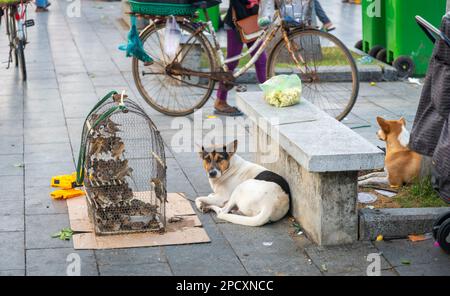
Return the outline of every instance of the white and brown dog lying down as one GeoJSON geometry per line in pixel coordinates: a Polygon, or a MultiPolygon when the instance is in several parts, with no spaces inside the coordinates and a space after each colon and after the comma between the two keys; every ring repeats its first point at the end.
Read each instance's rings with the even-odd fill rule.
{"type": "Polygon", "coordinates": [[[403,117],[398,120],[386,120],[380,117],[377,117],[377,121],[381,129],[376,133],[379,139],[386,142],[386,148],[385,167],[384,172],[372,173],[359,178],[359,185],[379,184],[388,185],[394,188],[402,186],[411,183],[414,179],[418,177],[421,169],[422,156],[408,148],[409,140],[409,133],[406,127],[406,122],[403,117]]]}
{"type": "Polygon", "coordinates": [[[287,213],[289,209],[289,203],[290,191],[289,186],[285,179],[277,174],[270,171],[261,166],[245,160],[236,154],[237,146],[237,139],[235,141],[227,145],[204,148],[200,151],[200,156],[203,161],[203,166],[207,173],[213,192],[205,197],[198,197],[195,201],[197,208],[202,211],[212,210],[217,213],[218,218],[232,223],[250,226],[261,226],[267,223],[277,221],[283,218],[287,213]]]}

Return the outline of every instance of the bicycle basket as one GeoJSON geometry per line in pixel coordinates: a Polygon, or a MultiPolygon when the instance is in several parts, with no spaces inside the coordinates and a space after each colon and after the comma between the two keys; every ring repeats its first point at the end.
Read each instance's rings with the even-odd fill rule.
{"type": "Polygon", "coordinates": [[[166,170],[164,148],[162,138],[152,121],[138,105],[129,99],[124,100],[115,92],[111,92],[94,107],[87,117],[83,128],[77,172],[77,181],[80,185],[79,179],[83,180],[86,194],[89,213],[97,234],[115,234],[136,232],[153,231],[161,232],[165,230],[166,170]]]}

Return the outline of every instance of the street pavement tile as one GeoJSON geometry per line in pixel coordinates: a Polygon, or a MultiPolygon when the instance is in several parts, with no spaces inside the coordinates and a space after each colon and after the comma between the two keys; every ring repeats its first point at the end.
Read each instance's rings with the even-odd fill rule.
{"type": "MultiPolygon", "coordinates": [[[[368,266],[373,261],[368,261],[367,255],[372,254],[381,254],[370,242],[364,242],[360,241],[350,245],[324,247],[322,246],[311,246],[306,248],[306,253],[321,270],[325,274],[329,275],[350,274],[366,275],[368,266]]],[[[381,256],[380,261],[382,270],[391,268],[390,264],[381,256]]]]}
{"type": "Polygon", "coordinates": [[[69,143],[54,143],[50,144],[25,144],[25,150],[24,159],[25,164],[29,164],[36,163],[36,164],[43,163],[66,162],[72,162],[73,160],[71,147],[69,143]]]}
{"type": "MultiPolygon", "coordinates": [[[[377,242],[373,243],[383,254],[386,259],[395,267],[403,266],[407,263],[413,267],[417,265],[427,264],[432,265],[448,265],[448,275],[450,275],[450,257],[439,248],[433,245],[433,240],[431,239],[420,242],[412,242],[408,240],[396,240],[377,242]]],[[[406,270],[405,266],[404,270],[406,270]]]]}
{"type": "Polygon", "coordinates": [[[168,192],[180,192],[184,193],[188,199],[192,200],[197,196],[196,192],[182,170],[175,161],[175,160],[171,158],[167,158],[166,163],[168,168],[167,171],[167,182],[168,192]]]}
{"type": "Polygon", "coordinates": [[[28,215],[53,214],[64,214],[68,212],[67,207],[66,201],[62,199],[58,200],[53,199],[50,195],[51,192],[59,188],[53,188],[49,186],[43,186],[41,187],[29,187],[25,188],[25,214],[28,215]]]}
{"type": "Polygon", "coordinates": [[[51,238],[52,235],[58,232],[62,229],[70,226],[68,216],[67,214],[54,214],[50,215],[25,215],[26,227],[26,249],[60,248],[65,248],[72,247],[73,243],[72,241],[64,241],[57,238],[51,238]]]}
{"type": "Polygon", "coordinates": [[[249,227],[227,223],[219,224],[218,226],[240,259],[240,260],[250,275],[320,275],[320,271],[310,262],[309,262],[302,249],[298,249],[295,243],[288,233],[287,221],[280,222],[266,225],[262,227],[249,227]]]}
{"type": "Polygon", "coordinates": [[[12,154],[10,155],[0,155],[0,176],[24,175],[23,174],[23,155],[17,154],[12,154]]]}
{"type": "Polygon", "coordinates": [[[75,250],[71,248],[57,248],[59,249],[50,248],[46,249],[26,250],[26,256],[27,264],[26,268],[28,276],[66,276],[68,271],[73,272],[72,266],[76,265],[76,260],[80,259],[79,271],[81,276],[98,276],[97,266],[93,250],[75,250]]]}
{"type": "Polygon", "coordinates": [[[95,250],[95,253],[97,260],[99,266],[108,265],[121,265],[144,264],[151,264],[166,263],[167,259],[162,248],[160,247],[145,247],[141,248],[117,249],[95,250]]]}
{"type": "Polygon", "coordinates": [[[223,276],[228,275],[248,275],[231,246],[223,236],[218,228],[208,215],[201,215],[200,218],[211,240],[212,243],[170,246],[164,247],[167,258],[174,275],[206,275],[219,275],[223,276]]]}
{"type": "Polygon", "coordinates": [[[25,187],[29,187],[50,186],[51,177],[58,175],[70,174],[75,171],[75,166],[73,162],[56,162],[54,163],[34,163],[26,164],[25,169],[25,187]]]}
{"type": "Polygon", "coordinates": [[[0,270],[0,276],[24,276],[25,274],[25,270],[23,269],[16,269],[14,270],[0,270]]]}
{"type": "Polygon", "coordinates": [[[0,176],[0,184],[2,184],[2,186],[0,186],[0,201],[15,200],[23,200],[24,192],[24,187],[23,176],[0,176]]]}
{"type": "Polygon", "coordinates": [[[23,200],[22,198],[12,199],[8,199],[4,200],[0,197],[0,216],[7,215],[24,215],[23,200]]]}
{"type": "Polygon", "coordinates": [[[69,140],[66,125],[62,126],[52,127],[47,127],[27,128],[25,131],[25,144],[41,144],[56,143],[60,143],[69,142],[69,140]]]}
{"type": "Polygon", "coordinates": [[[24,239],[24,235],[23,231],[17,231],[15,232],[0,232],[0,255],[0,275],[3,274],[7,275],[9,272],[14,275],[15,271],[14,270],[25,270],[25,262],[24,239]]]}
{"type": "Polygon", "coordinates": [[[395,269],[399,274],[401,276],[450,276],[450,265],[447,263],[425,263],[427,264],[404,265],[395,267],[395,269]]]}
{"type": "Polygon", "coordinates": [[[150,264],[136,264],[114,265],[99,265],[100,275],[105,276],[171,276],[172,274],[170,267],[167,263],[154,263],[150,264]]]}
{"type": "Polygon", "coordinates": [[[5,231],[23,231],[24,229],[24,218],[23,214],[1,214],[0,217],[0,232],[5,231]]]}
{"type": "Polygon", "coordinates": [[[1,137],[0,146],[0,155],[18,154],[22,154],[23,152],[23,135],[9,136],[2,135],[1,137]]]}

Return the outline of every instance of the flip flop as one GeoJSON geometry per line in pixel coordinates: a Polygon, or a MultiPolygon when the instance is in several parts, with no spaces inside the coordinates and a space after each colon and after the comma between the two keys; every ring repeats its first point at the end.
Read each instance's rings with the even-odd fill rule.
{"type": "Polygon", "coordinates": [[[224,110],[234,110],[232,111],[227,111],[214,109],[214,114],[219,115],[230,116],[234,117],[238,116],[242,116],[245,114],[237,108],[235,107],[228,107],[228,108],[224,110]]]}

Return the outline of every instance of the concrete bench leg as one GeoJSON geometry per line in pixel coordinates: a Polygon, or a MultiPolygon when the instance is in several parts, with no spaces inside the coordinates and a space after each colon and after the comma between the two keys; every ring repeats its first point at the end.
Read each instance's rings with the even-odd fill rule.
{"type": "Polygon", "coordinates": [[[351,243],[357,240],[358,230],[358,219],[356,207],[357,193],[357,171],[343,172],[333,172],[319,173],[309,172],[302,167],[276,143],[271,143],[270,137],[258,127],[253,126],[254,138],[257,142],[256,162],[281,175],[288,181],[291,191],[291,213],[302,226],[304,230],[313,241],[320,245],[335,245],[351,243]],[[273,152],[278,150],[278,161],[265,164],[266,154],[269,150],[273,152]]]}

